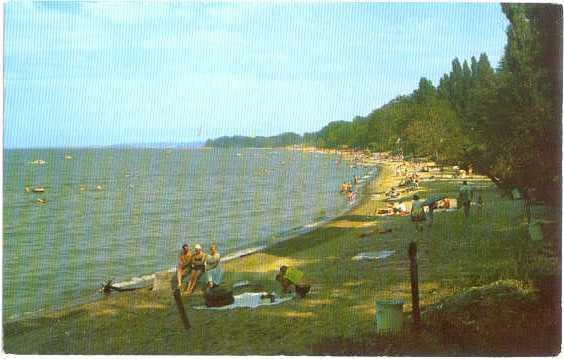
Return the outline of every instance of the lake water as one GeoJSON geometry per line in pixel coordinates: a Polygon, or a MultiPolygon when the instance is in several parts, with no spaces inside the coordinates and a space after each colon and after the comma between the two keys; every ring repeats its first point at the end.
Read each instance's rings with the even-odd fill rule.
{"type": "Polygon", "coordinates": [[[351,181],[354,174],[365,180],[376,171],[372,168],[352,168],[350,163],[339,161],[336,155],[314,154],[279,150],[251,149],[31,149],[30,150],[4,150],[3,306],[4,320],[12,320],[94,299],[101,282],[113,278],[117,282],[134,282],[142,276],[174,268],[181,243],[200,244],[207,250],[211,242],[215,242],[223,255],[265,246],[311,229],[317,224],[341,213],[351,206],[338,191],[340,182],[351,181]],[[33,188],[45,187],[45,193],[33,193],[33,188]],[[46,164],[32,164],[37,159],[45,160],[46,164]],[[36,203],[38,199],[47,200],[45,204],[36,203]]]}

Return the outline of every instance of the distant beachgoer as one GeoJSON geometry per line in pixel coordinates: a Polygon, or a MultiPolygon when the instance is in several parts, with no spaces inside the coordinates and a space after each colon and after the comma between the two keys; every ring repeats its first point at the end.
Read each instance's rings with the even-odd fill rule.
{"type": "Polygon", "coordinates": [[[358,177],[355,175],[353,178],[354,184],[357,185],[358,183],[358,177]]]}
{"type": "Polygon", "coordinates": [[[437,203],[436,202],[432,202],[428,207],[427,217],[429,218],[428,226],[432,226],[434,221],[434,211],[437,207],[437,203]]]}
{"type": "Polygon", "coordinates": [[[407,210],[406,206],[404,202],[395,202],[393,206],[393,212],[401,215],[407,212],[407,210]]]}
{"type": "Polygon", "coordinates": [[[394,187],[391,187],[390,191],[386,192],[385,195],[390,198],[395,198],[399,196],[399,194],[395,189],[394,187]]]}
{"type": "Polygon", "coordinates": [[[197,243],[194,248],[195,253],[191,257],[190,262],[191,260],[192,269],[187,289],[188,296],[192,294],[199,278],[205,271],[206,254],[203,252],[202,247],[197,243]]]}
{"type": "Polygon", "coordinates": [[[415,224],[416,230],[416,231],[420,231],[423,229],[422,224],[422,222],[426,220],[426,217],[424,209],[424,202],[420,199],[418,195],[414,195],[413,198],[411,213],[411,219],[414,224],[415,224]]]}
{"type": "Polygon", "coordinates": [[[458,200],[459,205],[458,208],[462,207],[464,210],[465,219],[469,217],[470,209],[470,205],[473,194],[473,188],[468,185],[467,181],[463,181],[462,185],[459,189],[459,193],[458,200]]]}
{"type": "Polygon", "coordinates": [[[446,209],[450,209],[450,200],[448,198],[444,198],[442,201],[442,208],[446,209]]]}
{"type": "Polygon", "coordinates": [[[483,200],[481,195],[478,195],[477,203],[476,203],[478,211],[478,216],[480,217],[482,216],[483,206],[483,200]]]}
{"type": "Polygon", "coordinates": [[[340,191],[341,193],[345,193],[347,190],[347,186],[346,182],[343,182],[341,185],[340,191]]]}
{"type": "Polygon", "coordinates": [[[210,254],[207,256],[205,266],[205,273],[207,285],[208,289],[218,285],[222,282],[222,269],[220,265],[220,258],[221,258],[220,254],[217,250],[215,243],[210,246],[210,254]]]}
{"type": "Polygon", "coordinates": [[[178,262],[176,270],[177,276],[177,288],[181,289],[182,285],[182,278],[189,273],[191,269],[190,264],[191,253],[190,248],[188,244],[184,244],[181,251],[178,262]]]}

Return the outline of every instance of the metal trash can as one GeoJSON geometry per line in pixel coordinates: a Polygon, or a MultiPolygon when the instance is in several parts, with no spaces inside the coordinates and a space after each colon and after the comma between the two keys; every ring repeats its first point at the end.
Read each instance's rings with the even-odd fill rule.
{"type": "Polygon", "coordinates": [[[402,300],[397,300],[394,299],[390,300],[376,300],[376,324],[378,333],[395,333],[399,332],[403,329],[404,321],[403,307],[404,303],[402,300]]]}

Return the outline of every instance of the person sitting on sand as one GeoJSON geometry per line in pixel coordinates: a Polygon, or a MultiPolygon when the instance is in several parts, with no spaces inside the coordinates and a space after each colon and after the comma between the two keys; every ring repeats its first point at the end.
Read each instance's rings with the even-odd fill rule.
{"type": "Polygon", "coordinates": [[[406,209],[405,203],[401,202],[395,202],[393,205],[393,210],[394,214],[404,215],[407,211],[407,207],[406,209]]]}
{"type": "Polygon", "coordinates": [[[191,254],[190,248],[188,244],[183,244],[181,252],[179,258],[176,270],[177,276],[177,288],[181,289],[182,285],[182,277],[188,274],[191,270],[190,262],[191,254]]]}
{"type": "Polygon", "coordinates": [[[447,198],[445,198],[441,201],[440,202],[441,206],[438,208],[449,209],[450,209],[450,200],[447,198]]]}
{"type": "Polygon", "coordinates": [[[211,288],[221,283],[222,279],[222,270],[220,266],[220,258],[221,258],[220,254],[217,250],[215,243],[210,246],[210,254],[207,256],[205,266],[205,273],[207,285],[208,288],[211,288]]]}
{"type": "Polygon", "coordinates": [[[206,255],[203,251],[201,246],[197,243],[194,248],[195,253],[191,257],[190,262],[191,260],[192,269],[187,289],[187,294],[190,295],[192,294],[196,286],[197,282],[199,278],[205,271],[206,255]]]}
{"type": "Polygon", "coordinates": [[[393,198],[395,198],[399,196],[399,194],[395,189],[394,187],[391,187],[390,191],[389,191],[385,193],[386,197],[393,198]]]}

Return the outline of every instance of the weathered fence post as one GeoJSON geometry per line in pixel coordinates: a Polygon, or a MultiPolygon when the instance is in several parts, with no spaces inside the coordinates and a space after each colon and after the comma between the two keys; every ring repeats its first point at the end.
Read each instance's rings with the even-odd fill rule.
{"type": "Polygon", "coordinates": [[[174,297],[179,313],[179,315],[183,323],[185,329],[187,330],[191,328],[191,326],[187,316],[185,310],[181,297],[180,291],[179,287],[174,290],[174,297]]]}
{"type": "Polygon", "coordinates": [[[412,301],[412,317],[415,325],[417,326],[420,324],[421,316],[420,318],[419,297],[418,280],[417,257],[417,248],[415,242],[411,242],[409,245],[410,272],[411,281],[412,301]]]}

